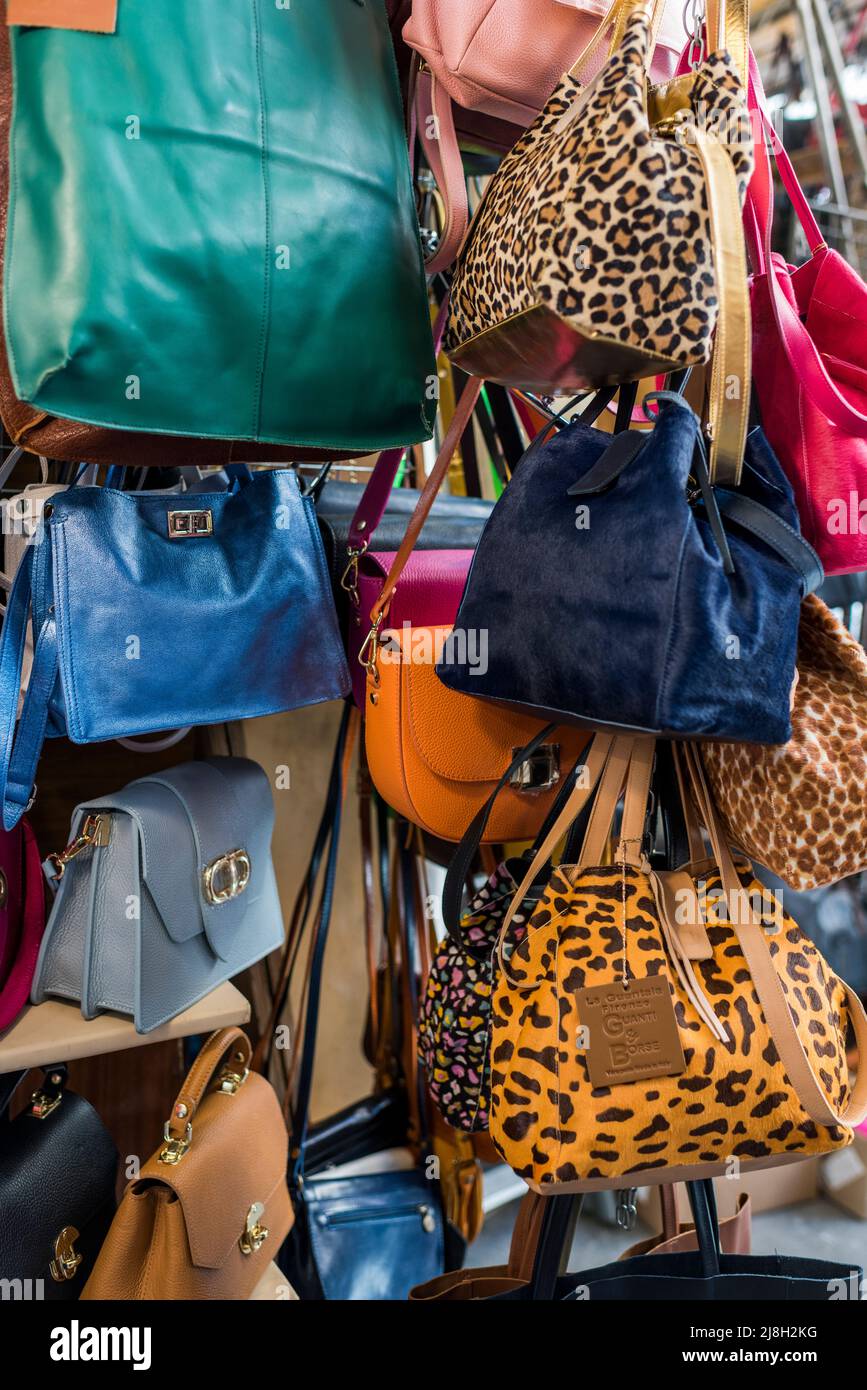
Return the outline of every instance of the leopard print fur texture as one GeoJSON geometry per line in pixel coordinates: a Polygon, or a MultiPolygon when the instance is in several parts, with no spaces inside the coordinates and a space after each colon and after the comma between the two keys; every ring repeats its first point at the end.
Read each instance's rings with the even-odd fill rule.
{"type": "MultiPolygon", "coordinates": [[[[544,305],[581,336],[611,340],[635,354],[635,376],[646,374],[651,361],[687,366],[708,361],[718,310],[705,178],[695,146],[653,133],[647,121],[644,59],[648,40],[647,17],[638,11],[627,23],[622,44],[584,95],[578,78],[566,74],[541,113],[500,165],[478,210],[454,275],[446,348],[454,353],[482,334],[490,334],[527,311],[544,305]]],[[[696,74],[690,100],[698,121],[707,112],[727,139],[742,202],[753,167],[752,143],[728,135],[749,129],[744,88],[728,53],[714,53],[696,74]]]]}
{"type": "MultiPolygon", "coordinates": [[[[722,1046],[698,1015],[669,960],[649,876],[633,868],[616,866],[583,872],[555,870],[523,940],[513,951],[508,970],[520,987],[501,975],[493,998],[491,1052],[492,1100],[489,1132],[503,1158],[537,1192],[650,1183],[732,1171],[733,1159],[745,1168],[835,1150],[852,1142],[851,1128],[819,1125],[807,1116],[791,1086],[766,1023],[733,927],[712,898],[720,889],[719,871],[709,865],[705,877],[705,921],[714,956],[694,964],[700,985],[730,1041],[722,1046]],[[668,982],[687,1066],[683,1073],[593,1089],[579,1038],[575,990],[622,979],[624,890],[627,904],[627,954],[631,977],[664,976],[668,982]]],[[[849,1094],[846,1048],[847,1011],[844,988],[820,955],[773,898],[762,903],[763,929],[777,928],[768,941],[793,1018],[816,1075],[832,1103],[840,1110],[849,1094]]],[[[738,875],[750,895],[763,893],[745,861],[737,862],[738,875]]]]}
{"type": "Polygon", "coordinates": [[[815,889],[867,868],[867,654],[818,597],[810,594],[802,604],[798,646],[798,677],[792,713],[792,739],[784,746],[709,744],[702,749],[705,769],[728,836],[755,861],[770,869],[795,890],[815,889]]]}

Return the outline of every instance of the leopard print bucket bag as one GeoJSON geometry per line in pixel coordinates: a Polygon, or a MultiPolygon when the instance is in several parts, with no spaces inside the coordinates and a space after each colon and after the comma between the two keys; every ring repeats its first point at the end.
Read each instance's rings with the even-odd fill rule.
{"type": "Polygon", "coordinates": [[[799,892],[827,885],[867,868],[867,656],[862,646],[816,595],[809,595],[802,603],[798,637],[797,682],[793,696],[791,741],[774,747],[751,744],[707,743],[702,754],[708,780],[730,841],[799,892]]]}
{"type": "MultiPolygon", "coordinates": [[[[654,752],[653,740],[617,738],[609,755],[577,867],[557,867],[521,941],[502,965],[492,1004],[490,1134],[501,1155],[534,1191],[549,1194],[698,1179],[789,1162],[846,1147],[867,1111],[867,1018],[859,999],[834,973],[773,896],[756,881],[746,860],[733,861],[711,799],[700,762],[689,744],[677,750],[714,848],[709,860],[687,797],[683,798],[690,836],[690,864],[671,873],[652,869],[646,856],[644,830],[654,752]],[[626,796],[614,865],[595,869],[609,833],[623,785],[626,796]],[[851,1084],[846,1055],[847,1027],[852,1022],[863,1065],[851,1084]]],[[[511,928],[507,912],[500,938],[511,928]]]]}
{"type": "MultiPolygon", "coordinates": [[[[754,161],[743,75],[746,49],[743,0],[728,0],[722,22],[711,33],[737,34],[738,64],[720,47],[698,67],[657,88],[648,86],[652,16],[637,0],[623,0],[612,54],[592,83],[583,87],[578,73],[587,69],[588,49],[557,87],[546,107],[493,174],[456,264],[445,345],[453,361],[465,371],[504,384],[555,394],[647,377],[708,362],[718,320],[725,320],[725,333],[717,334],[720,378],[739,380],[741,446],[749,394],[749,314],[741,209],[754,161]]],[[[728,428],[725,416],[740,415],[731,391],[712,436],[728,428]]]]}

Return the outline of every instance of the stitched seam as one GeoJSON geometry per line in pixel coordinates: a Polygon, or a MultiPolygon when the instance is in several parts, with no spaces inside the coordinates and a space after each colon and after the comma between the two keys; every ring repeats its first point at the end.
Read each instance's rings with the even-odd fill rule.
{"type": "MultiPolygon", "coordinates": [[[[867,323],[864,318],[850,313],[840,307],[830,304],[813,295],[812,303],[818,305],[827,309],[836,315],[842,316],[848,318],[862,326],[867,323]]],[[[842,361],[846,359],[836,359],[842,361]]]]}
{"type": "MultiPolygon", "coordinates": [[[[58,653],[65,658],[59,663],[66,715],[67,728],[72,738],[74,731],[78,738],[73,741],[84,742],[78,710],[78,688],[72,646],[68,641],[67,622],[62,620],[58,605],[55,605],[55,620],[58,636],[58,653]],[[63,679],[63,666],[68,668],[71,690],[67,693],[63,679]]],[[[69,590],[69,571],[68,552],[65,529],[66,518],[62,516],[53,525],[52,532],[58,536],[59,548],[62,552],[62,577],[64,600],[63,611],[67,620],[71,612],[69,590]]]]}
{"type": "Polygon", "coordinates": [[[818,525],[806,443],[804,408],[805,393],[803,386],[798,387],[798,410],[800,426],[799,436],[801,468],[804,480],[804,492],[810,516],[810,525],[812,534],[817,536],[820,534],[818,525]]]}
{"type": "Polygon", "coordinates": [[[17,396],[18,373],[8,317],[9,298],[8,289],[11,279],[15,242],[15,226],[18,196],[18,165],[15,153],[17,142],[17,115],[19,88],[17,77],[16,46],[10,32],[8,39],[10,46],[10,79],[12,86],[12,105],[10,113],[9,142],[9,164],[10,184],[7,200],[7,223],[6,252],[4,260],[3,303],[3,322],[7,355],[15,392],[17,396]]]}
{"type": "Polygon", "coordinates": [[[485,13],[480,19],[468,39],[465,47],[456,66],[456,74],[461,75],[461,70],[464,62],[473,44],[478,37],[480,31],[492,13],[496,0],[489,0],[488,8],[485,13]]]}
{"type": "Polygon", "coordinates": [[[265,370],[268,352],[269,326],[271,298],[271,224],[272,220],[270,179],[268,164],[267,119],[268,115],[264,76],[259,0],[251,0],[255,33],[255,50],[256,70],[260,107],[260,154],[265,214],[264,222],[265,244],[263,302],[257,359],[256,378],[254,384],[253,422],[253,438],[258,439],[261,428],[265,370]]]}
{"type": "Polygon", "coordinates": [[[674,642],[676,622],[676,600],[681,588],[686,551],[686,543],[688,531],[685,529],[682,537],[680,554],[678,563],[676,580],[672,592],[671,605],[669,617],[669,633],[661,681],[657,694],[655,712],[655,727],[661,727],[660,720],[660,711],[664,696],[667,692],[674,649],[674,642]]]}

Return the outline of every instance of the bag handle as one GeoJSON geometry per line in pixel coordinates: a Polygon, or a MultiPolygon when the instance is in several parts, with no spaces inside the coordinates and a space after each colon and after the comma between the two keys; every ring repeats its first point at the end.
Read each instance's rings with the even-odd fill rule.
{"type": "Polygon", "coordinates": [[[371,611],[371,628],[359,652],[359,661],[373,672],[375,667],[379,631],[386,616],[397,583],[408,561],[452,460],[453,455],[476,406],[483,384],[481,378],[470,378],[463,390],[433,468],[421,493],[387,577],[371,611]]]}
{"type": "Polygon", "coordinates": [[[198,1108],[222,1060],[231,1049],[231,1070],[241,1081],[249,1068],[252,1050],[248,1037],[240,1028],[233,1026],[216,1030],[204,1044],[192,1065],[178,1093],[170,1118],[166,1123],[164,1136],[167,1143],[175,1141],[189,1145],[192,1135],[192,1125],[198,1108]]]}
{"type": "Polygon", "coordinates": [[[50,543],[45,535],[40,543],[27,545],[13,583],[0,636],[0,799],[5,830],[12,830],[32,803],[36,793],[35,776],[47,724],[49,701],[55,686],[58,669],[57,631],[53,606],[49,608],[35,643],[33,662],[16,736],[16,722],[33,585],[33,571],[36,564],[46,564],[42,549],[50,543]]]}
{"type": "MultiPolygon", "coordinates": [[[[857,995],[842,981],[859,1052],[859,1068],[846,1106],[840,1112],[833,1106],[817,1079],[794,1023],[760,918],[749,910],[745,921],[729,909],[729,920],[744,956],[768,1026],[786,1072],[804,1109],[814,1122],[827,1126],[860,1124],[867,1115],[867,1014],[857,995]]],[[[720,872],[727,903],[736,904],[743,900],[743,887],[716,810],[697,747],[684,743],[680,748],[698,807],[711,839],[715,859],[720,872]]]]}
{"type": "Polygon", "coordinates": [[[709,469],[711,482],[737,486],[740,482],[748,426],[751,383],[751,326],[746,252],[741,227],[742,213],[735,172],[728,151],[719,141],[696,125],[689,131],[702,164],[705,180],[717,285],[718,312],[711,364],[708,407],[709,469]],[[733,385],[736,391],[733,400],[728,393],[733,385]]]}
{"type": "Polygon", "coordinates": [[[515,917],[521,909],[529,890],[572,822],[589,800],[599,783],[599,789],[585,836],[582,858],[589,844],[595,845],[597,841],[597,823],[601,813],[596,810],[604,796],[608,805],[611,790],[615,784],[617,788],[611,813],[612,819],[624,778],[632,739],[614,739],[610,735],[597,733],[587,756],[585,784],[576,786],[561,813],[538,848],[527,869],[524,878],[513,896],[501,927],[496,946],[499,965],[509,979],[504,953],[505,944],[515,917]]]}
{"type": "Polygon", "coordinates": [[[432,71],[424,65],[417,73],[414,106],[417,131],[427,161],[443,201],[444,223],[436,249],[425,261],[425,270],[429,277],[449,268],[460,252],[466,239],[470,220],[466,177],[455,125],[451,98],[438,82],[432,71]]]}
{"type": "MultiPolygon", "coordinates": [[[[386,511],[397,472],[407,451],[406,446],[381,452],[369,477],[349,527],[347,550],[350,565],[369,549],[372,538],[386,511]]],[[[434,353],[439,356],[448,315],[449,296],[447,292],[440,305],[433,329],[434,353]]],[[[348,578],[345,572],[342,583],[348,578]]]]}
{"type": "Polygon", "coordinates": [[[665,9],[666,0],[616,0],[602,18],[590,40],[569,69],[569,75],[584,81],[584,74],[594,59],[606,36],[611,33],[606,58],[612,57],[622,43],[626,26],[634,13],[644,11],[647,15],[649,27],[647,49],[643,60],[645,71],[649,71],[665,9]]]}
{"type": "MultiPolygon", "coordinates": [[[[751,182],[745,218],[745,227],[758,273],[766,276],[770,301],[782,348],[796,377],[816,409],[837,427],[857,438],[867,438],[867,415],[851,404],[833,381],[807,328],[782,287],[781,278],[784,273],[772,251],[773,183],[765,139],[756,139],[756,171],[751,182]]],[[[812,256],[826,253],[828,249],[780,140],[767,114],[763,87],[755,59],[750,57],[750,107],[758,113],[764,134],[772,150],[784,185],[807,236],[812,256]]]]}

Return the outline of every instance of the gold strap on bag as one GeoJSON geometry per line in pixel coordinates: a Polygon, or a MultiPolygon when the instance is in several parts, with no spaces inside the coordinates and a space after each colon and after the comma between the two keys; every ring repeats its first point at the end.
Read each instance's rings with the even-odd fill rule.
{"type": "Polygon", "coordinates": [[[724,49],[730,53],[742,82],[746,86],[748,75],[749,0],[706,0],[706,27],[708,52],[724,49]]]}
{"type": "Polygon", "coordinates": [[[708,430],[710,436],[709,471],[711,482],[734,486],[740,482],[748,424],[751,376],[751,323],[745,242],[742,232],[740,200],[734,168],[726,148],[715,138],[691,123],[686,138],[692,140],[701,160],[705,176],[717,289],[718,311],[709,389],[708,430]]]}
{"type": "Polygon", "coordinates": [[[610,34],[607,57],[611,57],[621,45],[628,20],[636,10],[645,10],[650,21],[650,33],[645,62],[645,70],[649,71],[665,9],[666,0],[616,0],[615,0],[603,17],[590,40],[569,70],[570,75],[582,81],[584,73],[608,34],[610,34]]]}
{"type": "Polygon", "coordinates": [[[694,746],[685,744],[681,747],[696,800],[710,836],[729,908],[728,916],[751,975],[766,1022],[786,1072],[805,1111],[815,1123],[827,1126],[860,1124],[867,1114],[867,1015],[857,995],[842,982],[859,1052],[859,1066],[847,1105],[841,1113],[835,1109],[818,1081],[794,1023],[760,919],[750,908],[744,917],[732,907],[744,900],[743,888],[715,808],[698,751],[694,746]]]}

